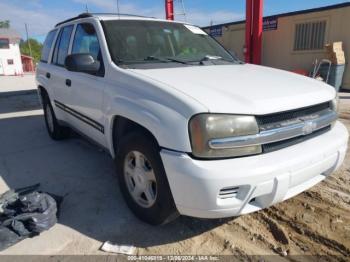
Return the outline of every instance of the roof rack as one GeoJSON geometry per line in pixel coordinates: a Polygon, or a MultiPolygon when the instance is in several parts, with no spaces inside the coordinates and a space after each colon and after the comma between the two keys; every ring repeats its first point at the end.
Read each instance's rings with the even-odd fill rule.
{"type": "Polygon", "coordinates": [[[77,16],[63,21],[56,24],[55,27],[56,27],[65,23],[69,22],[83,18],[87,18],[96,16],[101,15],[105,15],[122,16],[138,17],[143,18],[156,18],[154,17],[150,17],[138,15],[129,14],[111,13],[82,13],[77,16]]]}
{"type": "Polygon", "coordinates": [[[145,16],[132,14],[120,13],[89,13],[96,16],[101,15],[106,15],[121,16],[139,17],[142,18],[154,18],[156,17],[145,16]]]}
{"type": "Polygon", "coordinates": [[[84,18],[93,17],[93,14],[89,13],[82,13],[77,16],[66,20],[65,20],[61,22],[57,23],[55,27],[56,27],[62,24],[73,21],[79,19],[84,18]]]}

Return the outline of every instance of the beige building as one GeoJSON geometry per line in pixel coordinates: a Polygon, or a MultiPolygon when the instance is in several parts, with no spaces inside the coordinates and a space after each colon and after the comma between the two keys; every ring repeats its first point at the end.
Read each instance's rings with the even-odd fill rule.
{"type": "MultiPolygon", "coordinates": [[[[262,64],[268,66],[292,71],[301,69],[309,71],[313,70],[313,64],[316,59],[320,60],[328,57],[325,47],[327,43],[342,41],[346,59],[350,59],[350,2],[342,4],[282,14],[266,17],[264,19],[263,47],[262,58],[262,64]]],[[[245,21],[238,21],[204,28],[229,50],[236,52],[239,57],[244,61],[245,29],[245,21]]],[[[350,89],[350,69],[346,64],[342,87],[346,89],[350,89]]]]}

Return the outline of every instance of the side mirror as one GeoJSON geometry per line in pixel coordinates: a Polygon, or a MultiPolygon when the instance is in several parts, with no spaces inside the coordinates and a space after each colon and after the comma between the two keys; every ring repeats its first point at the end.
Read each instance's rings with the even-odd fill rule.
{"type": "Polygon", "coordinates": [[[94,60],[94,58],[90,55],[92,54],[71,54],[66,57],[65,62],[65,67],[68,71],[77,72],[81,72],[91,74],[96,74],[99,72],[100,68],[100,62],[94,60]]]}

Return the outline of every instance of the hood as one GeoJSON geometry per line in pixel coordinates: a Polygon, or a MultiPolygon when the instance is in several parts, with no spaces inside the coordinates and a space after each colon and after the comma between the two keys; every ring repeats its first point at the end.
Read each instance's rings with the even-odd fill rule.
{"type": "Polygon", "coordinates": [[[248,64],[236,65],[197,66],[161,69],[150,69],[144,70],[136,69],[132,69],[132,71],[167,85],[180,91],[191,97],[199,102],[207,108],[209,112],[216,113],[249,114],[260,115],[290,110],[309,106],[332,100],[335,96],[335,90],[331,87],[317,80],[292,73],[286,71],[248,64]]]}

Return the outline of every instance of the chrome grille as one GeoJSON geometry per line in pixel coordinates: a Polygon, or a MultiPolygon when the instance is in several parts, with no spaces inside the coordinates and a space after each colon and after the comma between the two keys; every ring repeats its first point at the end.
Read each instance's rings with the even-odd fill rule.
{"type": "Polygon", "coordinates": [[[332,109],[331,102],[327,102],[320,104],[300,109],[261,116],[255,116],[259,125],[260,132],[256,134],[241,136],[236,136],[225,138],[212,139],[208,142],[210,149],[229,149],[261,145],[263,153],[270,152],[299,143],[324,133],[330,130],[332,124],[337,120],[337,113],[332,109]]]}
{"type": "Polygon", "coordinates": [[[329,126],[326,127],[316,131],[315,132],[308,135],[296,137],[297,138],[288,139],[283,141],[267,144],[266,144],[262,146],[264,154],[265,153],[267,153],[279,150],[287,147],[292,146],[297,144],[308,140],[323,134],[329,131],[332,128],[329,126]]]}
{"type": "Polygon", "coordinates": [[[277,113],[260,116],[257,116],[256,118],[259,126],[261,127],[265,125],[272,124],[278,122],[286,121],[314,114],[324,110],[332,108],[331,107],[331,103],[329,102],[325,102],[327,103],[324,103],[299,109],[295,110],[293,110],[277,113]]]}
{"type": "MultiPolygon", "coordinates": [[[[320,104],[300,109],[279,113],[262,116],[258,116],[257,119],[259,126],[260,131],[265,131],[284,126],[292,125],[298,123],[299,120],[316,119],[324,112],[327,112],[331,110],[331,106],[330,102],[320,104]]],[[[311,133],[276,142],[264,144],[262,146],[263,152],[267,153],[279,150],[305,141],[321,135],[332,129],[330,124],[322,128],[312,132],[311,133]]]]}

